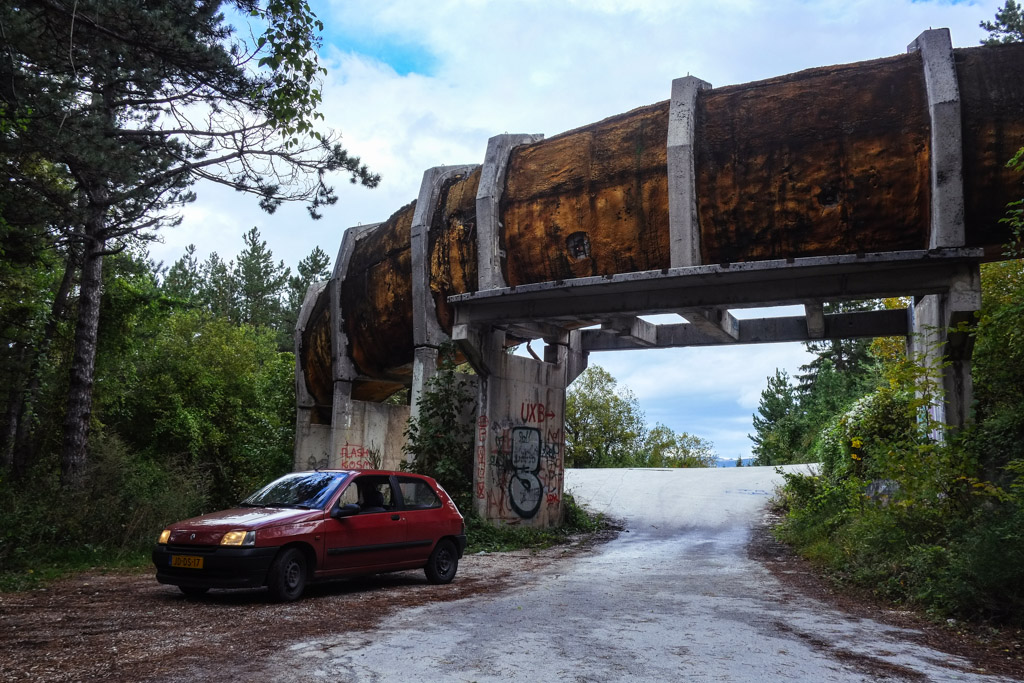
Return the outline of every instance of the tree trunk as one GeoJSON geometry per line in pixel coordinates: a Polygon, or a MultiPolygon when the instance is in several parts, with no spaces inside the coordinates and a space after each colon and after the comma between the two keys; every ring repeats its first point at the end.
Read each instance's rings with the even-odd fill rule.
{"type": "Polygon", "coordinates": [[[74,348],[68,392],[67,410],[64,421],[61,469],[61,485],[68,489],[81,489],[85,482],[86,454],[90,421],[102,285],[102,269],[105,241],[103,237],[106,218],[105,211],[97,209],[86,223],[74,348]]]}
{"type": "MultiPolygon", "coordinates": [[[[3,432],[0,436],[0,467],[5,469],[14,466],[14,453],[15,443],[26,392],[24,385],[26,377],[19,377],[14,381],[14,385],[10,390],[4,422],[3,432]]],[[[18,368],[24,368],[27,363],[28,345],[24,345],[18,352],[18,368]]]]}
{"type": "Polygon", "coordinates": [[[16,479],[22,478],[35,461],[39,439],[34,438],[33,422],[32,418],[42,384],[41,377],[58,324],[66,316],[67,302],[77,269],[77,250],[72,246],[68,253],[63,277],[51,307],[50,315],[32,360],[28,378],[28,385],[18,396],[18,413],[15,417],[15,427],[12,456],[13,474],[16,479]]]}

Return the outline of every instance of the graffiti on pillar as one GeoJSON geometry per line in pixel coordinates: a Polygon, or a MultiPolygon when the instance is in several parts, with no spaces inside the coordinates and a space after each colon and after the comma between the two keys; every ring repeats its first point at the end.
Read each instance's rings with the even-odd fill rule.
{"type": "Polygon", "coordinates": [[[541,434],[539,429],[528,427],[516,427],[511,430],[511,462],[513,470],[508,483],[509,502],[513,510],[523,518],[533,518],[540,508],[543,495],[543,487],[537,475],[541,462],[541,434]]]}
{"type": "Polygon", "coordinates": [[[476,445],[476,474],[475,478],[476,486],[476,497],[482,500],[486,498],[486,483],[485,479],[487,464],[487,435],[488,419],[486,415],[481,415],[477,422],[476,445]]]}
{"type": "Polygon", "coordinates": [[[563,433],[560,427],[549,428],[557,423],[556,413],[541,402],[523,402],[516,418],[489,421],[484,416],[477,422],[477,497],[483,499],[489,487],[492,497],[489,507],[499,515],[531,519],[537,515],[544,505],[559,506],[562,487],[561,461],[563,452],[563,433]],[[486,449],[488,430],[494,436],[494,448],[489,454],[486,449]],[[482,473],[488,469],[487,486],[482,473]]]}
{"type": "Polygon", "coordinates": [[[311,470],[322,469],[327,468],[328,464],[328,458],[325,456],[318,459],[314,456],[310,455],[307,460],[307,469],[311,470]]]}

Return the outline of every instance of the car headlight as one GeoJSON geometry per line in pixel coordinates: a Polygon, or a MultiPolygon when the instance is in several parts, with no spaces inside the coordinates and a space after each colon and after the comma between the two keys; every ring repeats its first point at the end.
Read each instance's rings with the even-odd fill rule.
{"type": "Polygon", "coordinates": [[[169,538],[171,533],[171,529],[164,529],[160,534],[158,541],[158,544],[166,544],[169,542],[169,538]]]}
{"type": "Polygon", "coordinates": [[[220,542],[221,545],[238,546],[253,546],[255,542],[255,531],[234,530],[225,533],[220,542]]]}

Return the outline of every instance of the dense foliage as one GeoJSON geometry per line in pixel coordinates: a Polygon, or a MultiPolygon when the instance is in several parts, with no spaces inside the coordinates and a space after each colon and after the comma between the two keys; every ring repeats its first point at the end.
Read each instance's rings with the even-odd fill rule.
{"type": "MultiPolygon", "coordinates": [[[[106,259],[86,485],[73,493],[60,488],[60,427],[70,345],[68,320],[57,319],[44,363],[34,368],[23,367],[27,356],[13,352],[9,342],[0,356],[0,373],[9,380],[32,370],[33,396],[26,398],[20,383],[8,380],[3,407],[9,420],[16,405],[33,407],[22,424],[31,455],[15,449],[18,425],[6,425],[0,485],[0,584],[42,572],[49,563],[107,563],[146,549],[166,522],[231,505],[266,481],[291,469],[295,420],[294,353],[279,349],[279,340],[295,319],[288,303],[302,279],[325,276],[320,249],[304,259],[297,278],[279,264],[256,275],[238,267],[257,252],[260,262],[273,263],[268,246],[251,230],[242,253],[225,268],[197,267],[194,247],[168,269],[126,252],[106,259]],[[266,317],[245,319],[229,311],[273,310],[266,317]],[[212,291],[233,291],[222,309],[207,294],[212,291]],[[249,287],[230,282],[248,278],[249,287]],[[190,278],[170,276],[192,270],[190,278]]],[[[0,271],[12,280],[36,283],[24,312],[4,298],[0,307],[8,339],[42,333],[31,325],[47,325],[47,300],[52,301],[61,285],[61,271],[53,275],[44,261],[0,271]]],[[[206,264],[222,262],[212,254],[206,264]]]]}
{"type": "MultiPolygon", "coordinates": [[[[794,381],[785,371],[777,370],[762,392],[757,414],[753,416],[754,433],[750,437],[754,443],[752,450],[757,465],[772,465],[820,461],[822,454],[824,429],[834,417],[849,408],[876,385],[880,376],[879,359],[870,340],[852,340],[836,339],[806,344],[815,357],[809,364],[801,367],[802,374],[794,381]]],[[[842,313],[869,310],[882,306],[881,302],[857,301],[825,305],[825,313],[842,313]]]]}
{"type": "Polygon", "coordinates": [[[711,442],[685,432],[677,433],[661,423],[649,430],[637,400],[628,388],[619,388],[617,381],[599,365],[584,370],[567,391],[565,417],[565,462],[567,467],[714,467],[718,457],[711,442]]]}
{"type": "Polygon", "coordinates": [[[419,415],[409,421],[405,434],[407,440],[404,449],[412,459],[406,466],[409,470],[434,477],[452,497],[463,512],[472,511],[473,463],[473,447],[474,431],[472,417],[473,397],[468,390],[469,380],[457,371],[454,345],[450,343],[440,348],[440,366],[436,374],[429,378],[419,402],[419,415]]]}

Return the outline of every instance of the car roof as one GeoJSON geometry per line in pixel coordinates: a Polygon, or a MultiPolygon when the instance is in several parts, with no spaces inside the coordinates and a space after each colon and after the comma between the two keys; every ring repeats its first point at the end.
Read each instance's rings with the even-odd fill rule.
{"type": "Polygon", "coordinates": [[[390,475],[405,476],[429,480],[433,480],[433,478],[428,476],[412,472],[395,470],[359,469],[316,469],[318,470],[298,471],[289,474],[306,474],[315,472],[328,473],[343,473],[350,474],[371,475],[392,476],[390,475]]]}

